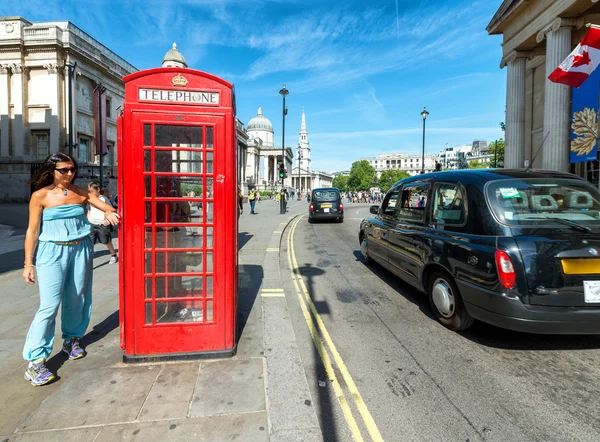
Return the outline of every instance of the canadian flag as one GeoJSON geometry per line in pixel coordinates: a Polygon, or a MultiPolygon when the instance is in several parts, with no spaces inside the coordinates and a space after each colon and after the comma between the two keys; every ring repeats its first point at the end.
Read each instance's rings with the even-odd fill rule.
{"type": "Polygon", "coordinates": [[[550,80],[554,82],[568,85],[572,87],[579,88],[597,67],[600,63],[600,28],[596,27],[591,27],[580,43],[575,49],[549,77],[550,80]]]}

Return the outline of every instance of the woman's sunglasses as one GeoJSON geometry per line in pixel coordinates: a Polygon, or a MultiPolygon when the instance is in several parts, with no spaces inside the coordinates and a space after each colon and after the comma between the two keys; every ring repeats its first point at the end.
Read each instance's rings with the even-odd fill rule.
{"type": "Polygon", "coordinates": [[[71,167],[69,168],[55,168],[55,170],[64,175],[70,172],[74,174],[77,170],[77,168],[75,167],[71,167]]]}

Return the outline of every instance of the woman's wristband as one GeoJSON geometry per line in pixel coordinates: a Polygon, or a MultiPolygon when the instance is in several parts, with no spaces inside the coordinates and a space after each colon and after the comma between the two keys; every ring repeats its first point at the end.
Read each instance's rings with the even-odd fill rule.
{"type": "Polygon", "coordinates": [[[29,265],[24,265],[24,268],[33,267],[34,267],[36,266],[31,264],[29,265]]]}

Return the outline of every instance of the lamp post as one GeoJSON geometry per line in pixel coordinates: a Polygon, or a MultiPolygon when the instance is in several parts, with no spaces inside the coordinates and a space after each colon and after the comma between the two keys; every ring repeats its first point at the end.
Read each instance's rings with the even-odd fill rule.
{"type": "Polygon", "coordinates": [[[429,114],[425,106],[424,109],[421,113],[421,115],[423,119],[423,134],[422,155],[422,163],[421,174],[425,174],[424,154],[425,156],[425,131],[426,119],[429,114]]]}
{"type": "MultiPolygon", "coordinates": [[[[279,93],[282,97],[283,101],[282,120],[282,162],[283,166],[282,170],[285,171],[285,119],[287,112],[285,101],[287,96],[289,93],[284,83],[283,86],[279,93]]],[[[280,214],[285,214],[285,203],[284,192],[280,197],[280,214]]],[[[281,178],[282,189],[283,191],[285,176],[285,172],[281,178]]]]}
{"type": "Polygon", "coordinates": [[[497,168],[497,156],[498,142],[496,139],[495,143],[494,156],[494,168],[497,168]]]}
{"type": "Polygon", "coordinates": [[[73,64],[66,62],[65,67],[67,71],[68,85],[68,146],[68,150],[69,156],[73,157],[73,147],[74,143],[73,136],[73,124],[74,120],[73,115],[73,84],[77,65],[77,61],[73,64]]]}

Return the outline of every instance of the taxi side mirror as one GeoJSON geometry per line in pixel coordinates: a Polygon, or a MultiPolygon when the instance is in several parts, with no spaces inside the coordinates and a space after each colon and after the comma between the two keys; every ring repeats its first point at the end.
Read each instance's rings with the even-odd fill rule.
{"type": "Polygon", "coordinates": [[[379,205],[373,205],[371,206],[370,207],[370,213],[373,214],[378,215],[379,213],[379,205]]]}

